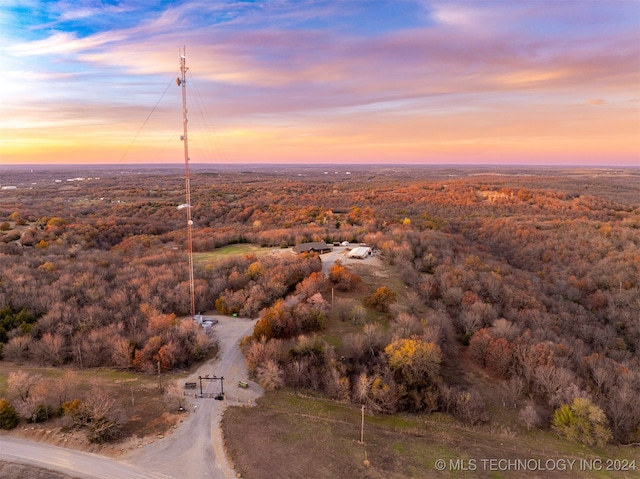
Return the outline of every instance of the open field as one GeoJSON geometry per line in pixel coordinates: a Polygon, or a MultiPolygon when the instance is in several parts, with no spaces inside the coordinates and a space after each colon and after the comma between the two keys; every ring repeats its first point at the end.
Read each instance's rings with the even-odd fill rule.
{"type": "Polygon", "coordinates": [[[608,464],[612,469],[638,460],[637,450],[633,448],[590,448],[569,444],[549,432],[534,431],[524,434],[507,434],[485,428],[463,428],[449,417],[442,415],[423,416],[419,415],[365,416],[364,444],[360,444],[361,411],[357,405],[338,403],[315,397],[301,395],[289,390],[267,394],[258,401],[258,407],[249,409],[229,408],[223,419],[226,443],[239,471],[247,479],[288,478],[346,479],[359,478],[382,479],[463,477],[468,478],[603,478],[637,478],[637,471],[605,471],[608,464]],[[446,466],[442,471],[437,470],[436,459],[444,459],[446,466]],[[503,462],[497,460],[512,460],[511,468],[503,462]],[[591,465],[604,470],[587,471],[591,465]],[[513,464],[520,459],[520,470],[513,464]],[[365,453],[370,465],[365,467],[365,453]],[[551,470],[554,466],[565,470],[551,470]]]}
{"type": "Polygon", "coordinates": [[[243,243],[239,244],[234,244],[215,249],[214,251],[208,252],[197,252],[193,254],[194,261],[200,263],[215,264],[215,262],[229,257],[252,255],[259,257],[272,254],[279,254],[290,250],[279,248],[266,248],[247,243],[243,243]]]}

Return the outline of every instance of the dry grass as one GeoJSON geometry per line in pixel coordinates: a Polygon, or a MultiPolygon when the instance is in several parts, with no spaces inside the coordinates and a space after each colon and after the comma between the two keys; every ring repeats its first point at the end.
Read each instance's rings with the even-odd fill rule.
{"type": "MultiPolygon", "coordinates": [[[[130,442],[145,437],[162,435],[179,422],[180,417],[173,403],[167,400],[167,395],[160,392],[160,382],[164,390],[170,382],[181,378],[185,374],[163,374],[159,381],[157,376],[127,371],[119,371],[106,368],[76,371],[79,378],[78,395],[87,390],[92,382],[96,381],[103,385],[124,411],[128,420],[122,430],[120,439],[109,444],[107,453],[116,453],[130,442]]],[[[81,431],[72,432],[65,429],[59,420],[53,419],[42,423],[30,425],[22,422],[16,430],[7,433],[35,440],[81,449],[92,449],[81,431]]],[[[10,372],[20,370],[28,373],[41,375],[43,381],[61,377],[68,368],[45,368],[17,365],[2,361],[0,365],[0,397],[6,396],[6,381],[10,372]]]]}
{"type": "Polygon", "coordinates": [[[570,444],[556,438],[553,434],[536,431],[525,435],[503,435],[496,431],[485,431],[462,427],[444,415],[365,416],[364,444],[359,444],[361,415],[359,407],[296,394],[290,391],[265,394],[256,408],[228,408],[223,423],[226,444],[238,470],[243,477],[251,479],[272,478],[371,478],[490,477],[529,478],[542,476],[550,478],[633,478],[637,472],[588,472],[579,470],[579,459],[600,458],[633,460],[636,450],[610,447],[602,449],[587,448],[570,444]],[[558,460],[576,460],[572,471],[491,471],[489,462],[484,468],[482,459],[558,460]],[[473,458],[477,471],[451,471],[451,466],[462,460],[468,466],[473,458]],[[445,459],[446,471],[436,471],[436,459],[445,459]],[[364,466],[365,454],[370,466],[364,466]]]}

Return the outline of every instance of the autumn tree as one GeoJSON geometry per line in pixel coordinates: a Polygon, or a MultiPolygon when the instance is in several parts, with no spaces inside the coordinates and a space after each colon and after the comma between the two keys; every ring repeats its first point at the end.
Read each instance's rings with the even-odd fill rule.
{"type": "Polygon", "coordinates": [[[575,398],[571,404],[564,404],[555,411],[552,420],[552,427],[557,433],[571,441],[580,442],[587,445],[596,445],[601,446],[607,443],[612,437],[608,424],[607,418],[602,410],[588,399],[584,398],[575,398]]]}
{"type": "Polygon", "coordinates": [[[404,388],[402,404],[411,410],[422,410],[431,405],[429,409],[434,409],[433,405],[437,403],[437,388],[440,381],[440,374],[441,352],[439,347],[432,342],[427,342],[415,337],[406,339],[399,339],[389,344],[384,350],[390,369],[394,373],[393,379],[404,388]]]}
{"type": "Polygon", "coordinates": [[[399,339],[389,344],[384,350],[388,360],[389,365],[393,371],[397,371],[402,382],[410,386],[423,384],[427,383],[431,384],[436,383],[439,379],[441,356],[440,348],[432,342],[426,342],[417,338],[412,338],[408,339],[399,339]]]}
{"type": "Polygon", "coordinates": [[[329,272],[329,279],[339,291],[351,291],[357,287],[361,282],[361,278],[358,276],[352,273],[346,268],[345,268],[340,260],[336,260],[329,272]]]}
{"type": "Polygon", "coordinates": [[[512,359],[514,346],[502,336],[496,339],[493,339],[488,343],[485,356],[486,363],[486,367],[492,370],[503,377],[507,374],[512,364],[512,359]]]}
{"type": "Polygon", "coordinates": [[[483,328],[475,332],[471,337],[469,344],[469,353],[473,360],[480,366],[485,367],[486,365],[486,356],[489,345],[493,339],[487,328],[483,328]]]}
{"type": "Polygon", "coordinates": [[[269,361],[276,362],[280,361],[281,352],[280,352],[282,341],[278,339],[267,340],[269,339],[263,335],[260,339],[251,339],[245,347],[245,354],[247,361],[248,370],[250,375],[256,374],[258,368],[261,364],[265,364],[269,361]]]}
{"type": "Polygon", "coordinates": [[[0,429],[9,430],[15,428],[19,423],[20,417],[14,406],[10,402],[4,398],[0,398],[0,429]]]}
{"type": "Polygon", "coordinates": [[[296,294],[300,294],[307,298],[312,296],[318,293],[323,291],[326,287],[327,282],[324,274],[320,271],[313,273],[296,285],[296,294]]]}
{"type": "Polygon", "coordinates": [[[381,312],[389,312],[389,306],[398,299],[394,291],[389,288],[385,286],[381,286],[373,293],[365,297],[365,304],[366,304],[381,312]]]}

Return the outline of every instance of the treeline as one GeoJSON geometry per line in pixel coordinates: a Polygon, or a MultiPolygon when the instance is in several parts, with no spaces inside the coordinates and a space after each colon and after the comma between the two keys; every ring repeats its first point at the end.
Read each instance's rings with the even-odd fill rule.
{"type": "Polygon", "coordinates": [[[448,319],[445,314],[434,310],[422,315],[416,312],[423,309],[419,297],[411,294],[399,307],[396,294],[384,285],[367,294],[362,281],[352,280],[349,287],[344,286],[344,266],[337,262],[327,278],[314,274],[300,284],[293,294],[262,311],[251,337],[244,340],[249,372],[269,390],[284,386],[320,391],[332,398],[366,404],[369,410],[380,413],[448,411],[471,425],[486,419],[484,404],[477,389],[447,386],[441,371],[448,319]],[[347,333],[331,345],[320,333],[330,321],[360,324],[359,332],[347,333]],[[351,291],[362,297],[360,301],[345,295],[329,308],[323,296],[339,285],[342,291],[351,291]],[[379,320],[367,321],[372,309],[379,320]]]}
{"type": "MultiPolygon", "coordinates": [[[[370,172],[363,170],[342,180],[322,173],[298,177],[263,173],[195,175],[192,182],[192,211],[196,251],[207,251],[230,243],[249,242],[266,246],[284,246],[306,241],[363,241],[376,248],[388,266],[399,272],[407,289],[371,291],[346,266],[338,264],[327,279],[321,275],[318,257],[293,256],[236,258],[196,269],[196,299],[199,309],[261,318],[252,339],[246,345],[252,372],[266,384],[316,389],[333,397],[365,403],[378,412],[444,410],[473,425],[488,418],[480,384],[462,383],[450,377],[455,365],[481,367],[502,392],[505,405],[516,408],[525,427],[551,427],[570,437],[585,417],[600,418],[584,441],[632,442],[640,438],[639,374],[640,316],[640,189],[636,171],[607,176],[556,172],[469,176],[455,169],[430,178],[431,170],[370,172]],[[330,342],[315,333],[334,322],[346,321],[357,329],[330,342]],[[330,286],[341,294],[330,310],[326,304],[330,286]]],[[[185,235],[182,186],[172,176],[159,174],[135,178],[107,178],[84,185],[8,190],[0,198],[0,339],[5,359],[84,367],[112,364],[143,369],[187,366],[212,350],[211,339],[191,323],[176,319],[188,313],[188,283],[184,263],[185,235]]]]}
{"type": "Polygon", "coordinates": [[[115,398],[104,381],[96,380],[84,385],[75,371],[68,371],[59,377],[47,378],[39,374],[32,374],[21,371],[10,372],[7,379],[7,398],[0,399],[0,429],[8,430],[17,427],[22,418],[29,424],[44,422],[54,418],[60,418],[64,428],[69,429],[84,430],[88,441],[92,443],[104,443],[120,436],[129,413],[115,398]]]}
{"type": "MultiPolygon", "coordinates": [[[[431,229],[473,233],[483,218],[526,216],[553,227],[553,220],[611,222],[632,227],[634,205],[627,200],[630,185],[616,187],[616,179],[601,179],[597,191],[607,195],[595,197],[588,181],[578,178],[573,183],[565,178],[544,178],[550,189],[532,187],[536,178],[516,177],[507,178],[490,176],[465,179],[429,179],[428,172],[422,171],[398,180],[390,176],[367,175],[339,180],[322,175],[299,179],[263,174],[194,176],[192,183],[192,214],[195,229],[194,246],[196,251],[207,251],[227,244],[247,242],[265,246],[289,246],[306,241],[363,241],[366,234],[385,230],[389,225],[404,224],[418,230],[431,229]]],[[[171,174],[132,178],[107,178],[57,187],[53,186],[7,190],[0,205],[0,252],[17,255],[19,246],[107,250],[126,241],[131,249],[138,240],[185,247],[184,211],[177,208],[184,200],[182,184],[171,174]]]]}
{"type": "MultiPolygon", "coordinates": [[[[384,413],[440,411],[450,413],[469,425],[485,422],[490,417],[480,384],[467,383],[443,371],[449,367],[464,372],[458,365],[466,358],[487,371],[501,393],[502,407],[516,408],[522,428],[550,427],[567,437],[591,444],[635,442],[640,436],[640,381],[638,351],[640,333],[636,319],[640,311],[637,300],[639,264],[623,254],[609,257],[607,262],[623,280],[623,288],[606,289],[600,293],[613,305],[605,311],[590,304],[589,295],[566,297],[555,293],[555,281],[513,266],[461,237],[436,231],[417,232],[400,228],[366,238],[383,252],[385,260],[397,266],[410,290],[400,298],[385,285],[367,295],[361,280],[338,262],[326,279],[314,274],[301,283],[291,296],[262,311],[252,336],[244,342],[250,371],[266,388],[288,387],[313,389],[336,399],[366,404],[370,410],[384,413]],[[347,334],[329,344],[321,332],[329,321],[345,321],[361,326],[360,331],[347,334]],[[329,311],[324,300],[330,288],[356,294],[338,299],[329,311]]],[[[624,247],[635,250],[634,242],[624,247]]]]}
{"type": "MultiPolygon", "coordinates": [[[[431,231],[418,232],[400,228],[367,237],[369,241],[383,250],[386,259],[402,268],[404,281],[426,305],[450,321],[460,342],[468,345],[468,355],[480,366],[487,369],[503,385],[507,401],[522,409],[522,416],[529,426],[555,423],[559,414],[579,399],[606,418],[611,433],[584,440],[597,442],[611,438],[617,442],[637,441],[640,433],[640,404],[636,399],[640,393],[640,324],[637,320],[640,314],[640,261],[640,237],[633,221],[625,221],[623,216],[619,222],[576,220],[552,220],[552,224],[526,217],[488,218],[474,221],[478,227],[454,234],[431,231]]],[[[572,416],[573,427],[578,427],[578,419],[572,416]]]]}
{"type": "MultiPolygon", "coordinates": [[[[213,353],[215,349],[214,338],[191,319],[178,319],[188,314],[189,285],[186,275],[186,255],[170,250],[156,249],[151,241],[145,248],[134,249],[134,254],[122,246],[109,251],[78,251],[71,255],[54,255],[50,249],[33,249],[27,254],[3,256],[2,280],[0,286],[0,339],[2,358],[12,361],[54,366],[72,364],[80,368],[107,366],[145,370],[183,368],[213,353]]],[[[247,316],[255,316],[259,310],[286,294],[311,273],[320,269],[320,260],[315,256],[280,255],[276,256],[235,258],[217,263],[215,268],[198,268],[195,280],[197,303],[204,311],[216,307],[224,314],[240,313],[247,316]]]]}

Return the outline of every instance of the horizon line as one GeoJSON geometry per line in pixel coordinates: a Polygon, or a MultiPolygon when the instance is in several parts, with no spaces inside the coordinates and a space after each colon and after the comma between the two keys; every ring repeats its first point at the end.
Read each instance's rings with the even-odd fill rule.
{"type": "MultiPolygon", "coordinates": [[[[350,163],[288,163],[268,162],[240,163],[197,162],[190,163],[190,167],[235,167],[239,168],[254,167],[302,167],[306,168],[343,167],[359,168],[366,167],[447,167],[470,168],[541,168],[556,169],[560,168],[569,169],[640,169],[640,165],[619,164],[601,164],[583,165],[569,164],[521,163],[491,163],[485,164],[463,163],[350,163]]],[[[140,162],[138,163],[16,163],[0,164],[0,171],[5,168],[10,169],[27,169],[60,168],[66,167],[71,168],[142,168],[147,167],[156,168],[160,167],[177,168],[185,168],[184,163],[178,162],[173,163],[165,162],[154,163],[140,162]]]]}

